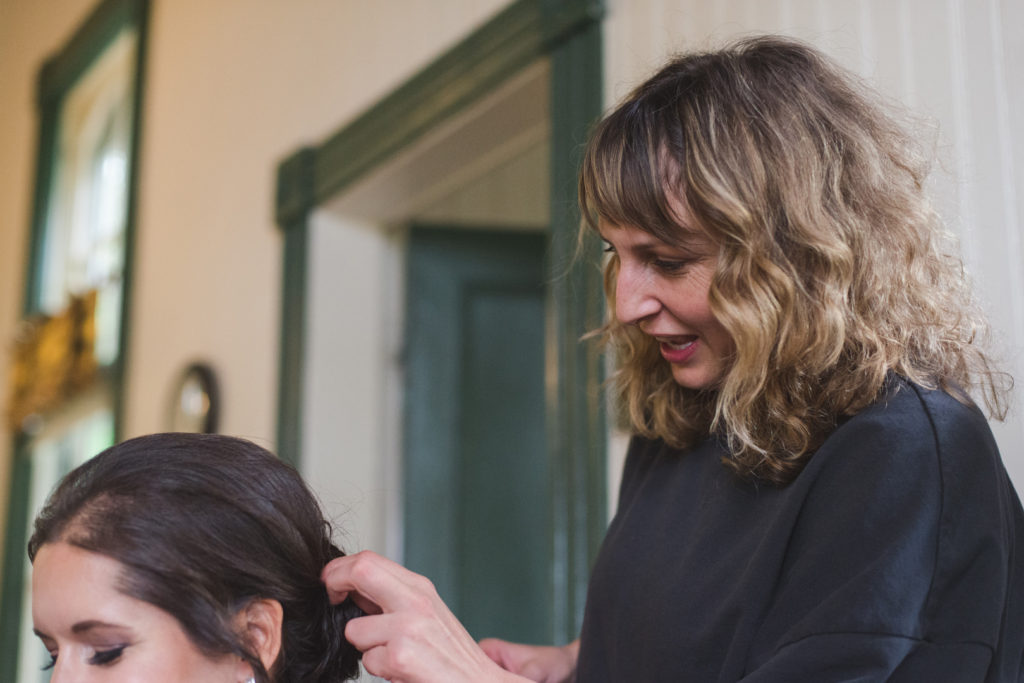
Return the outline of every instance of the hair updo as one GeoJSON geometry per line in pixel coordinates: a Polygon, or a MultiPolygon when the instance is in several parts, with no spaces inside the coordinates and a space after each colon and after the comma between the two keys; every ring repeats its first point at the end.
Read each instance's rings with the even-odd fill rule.
{"type": "Polygon", "coordinates": [[[319,574],[328,561],[345,554],[331,542],[331,529],[313,495],[294,468],[249,441],[225,436],[169,433],[138,437],[113,446],[68,474],[52,494],[37,519],[27,550],[32,560],[43,544],[61,541],[115,559],[125,567],[118,587],[124,594],[156,606],[176,618],[192,642],[209,657],[233,653],[250,663],[258,683],[330,683],[357,677],[360,653],[343,637],[346,621],[362,613],[349,601],[332,606],[319,574]],[[252,600],[273,599],[283,606],[282,647],[269,673],[233,623],[234,616],[252,600]]]}

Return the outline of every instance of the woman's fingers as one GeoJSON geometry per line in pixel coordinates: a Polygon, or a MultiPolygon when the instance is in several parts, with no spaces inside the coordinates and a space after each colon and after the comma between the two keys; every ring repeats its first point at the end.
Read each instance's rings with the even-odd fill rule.
{"type": "Polygon", "coordinates": [[[578,641],[559,647],[527,645],[492,638],[483,640],[479,643],[480,647],[489,658],[504,669],[536,682],[547,683],[559,683],[570,680],[575,669],[578,650],[578,641]]]}
{"type": "Polygon", "coordinates": [[[511,643],[497,638],[488,638],[482,640],[478,643],[480,647],[489,658],[503,668],[510,671],[515,671],[515,664],[509,654],[511,643]]]}
{"type": "Polygon", "coordinates": [[[432,584],[423,577],[413,573],[396,563],[370,551],[363,551],[356,554],[334,559],[324,569],[321,576],[332,602],[340,602],[353,592],[353,601],[368,613],[394,612],[422,602],[424,594],[436,594],[432,584]]]}
{"type": "Polygon", "coordinates": [[[371,674],[400,683],[477,683],[508,680],[509,675],[490,660],[442,601],[430,580],[374,553],[366,551],[333,560],[323,569],[322,578],[333,603],[350,596],[368,615],[348,620],[344,637],[363,653],[363,664],[371,674]]]}
{"type": "Polygon", "coordinates": [[[348,621],[344,633],[346,639],[360,651],[367,652],[371,649],[385,645],[390,640],[394,640],[394,633],[396,632],[395,615],[385,614],[380,614],[367,617],[359,617],[348,621]]]}

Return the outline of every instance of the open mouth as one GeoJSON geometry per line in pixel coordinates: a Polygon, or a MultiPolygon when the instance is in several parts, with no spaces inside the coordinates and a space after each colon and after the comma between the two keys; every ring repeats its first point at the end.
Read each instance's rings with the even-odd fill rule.
{"type": "Polygon", "coordinates": [[[698,337],[694,336],[686,336],[682,337],[657,337],[655,338],[659,343],[662,356],[671,363],[681,363],[687,361],[696,351],[698,347],[698,337]]]}
{"type": "Polygon", "coordinates": [[[659,338],[655,338],[660,344],[671,349],[680,350],[684,349],[694,344],[697,340],[697,336],[691,336],[687,337],[659,338]]]}

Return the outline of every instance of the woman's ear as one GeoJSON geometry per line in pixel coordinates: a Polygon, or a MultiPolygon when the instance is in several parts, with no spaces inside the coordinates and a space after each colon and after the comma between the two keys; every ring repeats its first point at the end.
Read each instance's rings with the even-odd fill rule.
{"type": "Polygon", "coordinates": [[[236,626],[253,653],[257,655],[266,670],[270,672],[280,653],[282,642],[283,608],[277,600],[263,598],[250,601],[236,616],[236,626]]]}

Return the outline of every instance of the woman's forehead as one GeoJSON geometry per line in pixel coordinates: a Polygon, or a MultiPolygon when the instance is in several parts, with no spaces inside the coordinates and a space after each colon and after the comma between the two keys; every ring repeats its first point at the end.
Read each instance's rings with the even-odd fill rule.
{"type": "Polygon", "coordinates": [[[598,223],[598,231],[602,239],[609,241],[624,240],[635,246],[652,247],[665,246],[690,250],[698,250],[713,245],[713,240],[704,231],[683,225],[674,226],[657,230],[642,225],[617,223],[601,218],[598,223]]]}

